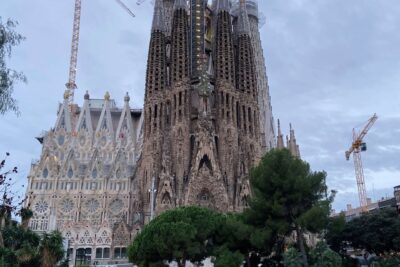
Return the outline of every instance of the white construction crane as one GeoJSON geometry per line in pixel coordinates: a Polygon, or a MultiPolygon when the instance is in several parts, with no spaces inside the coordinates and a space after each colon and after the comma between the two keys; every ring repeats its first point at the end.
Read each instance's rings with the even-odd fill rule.
{"type": "Polygon", "coordinates": [[[357,135],[356,131],[353,127],[353,141],[352,145],[349,150],[345,152],[346,160],[349,160],[351,154],[353,153],[354,163],[356,178],[357,183],[360,206],[364,210],[367,205],[367,197],[365,183],[363,168],[361,157],[361,152],[366,150],[366,145],[363,141],[363,139],[371,128],[375,122],[378,118],[375,113],[368,121],[361,132],[357,135]]]}
{"type": "MultiPolygon", "coordinates": [[[[73,118],[72,119],[74,123],[74,118],[76,115],[73,109],[74,97],[74,90],[77,89],[76,80],[77,61],[78,57],[79,37],[80,28],[81,8],[81,0],[75,0],[74,18],[73,23],[73,30],[71,46],[71,52],[69,70],[69,76],[68,81],[66,84],[67,91],[68,101],[73,118]]],[[[120,0],[116,0],[117,3],[128,12],[130,16],[135,17],[134,13],[120,0]]]]}

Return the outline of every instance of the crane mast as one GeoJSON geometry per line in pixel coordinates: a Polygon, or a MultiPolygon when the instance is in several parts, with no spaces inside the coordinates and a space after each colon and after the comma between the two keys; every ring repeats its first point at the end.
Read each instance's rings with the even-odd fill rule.
{"type": "MultiPolygon", "coordinates": [[[[71,46],[71,51],[69,69],[69,76],[68,81],[66,84],[68,101],[71,113],[72,113],[72,119],[73,125],[76,120],[76,116],[73,105],[74,101],[74,90],[77,89],[76,80],[77,63],[78,55],[79,40],[80,30],[81,8],[81,0],[75,0],[74,16],[73,25],[73,30],[71,46]]],[[[133,17],[135,17],[134,13],[120,0],[115,1],[123,8],[133,17]]]]}
{"type": "Polygon", "coordinates": [[[361,153],[363,150],[363,139],[371,128],[378,118],[375,113],[368,121],[361,132],[358,135],[356,131],[353,127],[353,142],[349,150],[345,152],[346,160],[349,160],[351,154],[353,154],[354,163],[356,179],[357,183],[359,200],[360,204],[360,207],[365,208],[367,205],[367,197],[363,167],[361,157],[361,153]]]}
{"type": "Polygon", "coordinates": [[[73,25],[73,32],[71,46],[71,50],[69,70],[69,78],[67,84],[66,82],[66,87],[69,95],[68,100],[68,101],[71,107],[72,106],[74,97],[74,91],[77,87],[76,82],[76,75],[77,61],[79,41],[80,22],[81,12],[81,0],[75,0],[74,18],[73,25]]]}

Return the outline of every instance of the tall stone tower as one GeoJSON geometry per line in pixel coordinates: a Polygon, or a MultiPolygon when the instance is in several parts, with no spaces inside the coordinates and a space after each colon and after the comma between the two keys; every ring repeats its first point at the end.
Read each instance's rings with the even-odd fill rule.
{"type": "Polygon", "coordinates": [[[138,193],[141,197],[145,222],[153,215],[174,207],[185,205],[199,205],[222,211],[239,211],[246,207],[250,192],[249,183],[249,170],[258,162],[265,151],[267,143],[275,144],[273,135],[268,141],[265,133],[265,113],[265,105],[260,104],[260,91],[266,88],[258,85],[258,72],[265,71],[265,67],[261,70],[257,67],[260,43],[253,31],[255,30],[248,13],[245,1],[241,1],[235,17],[231,14],[231,5],[229,0],[214,0],[211,8],[205,0],[175,0],[172,6],[169,0],[156,0],[148,56],[145,93],[143,147],[135,178],[138,193]]]}

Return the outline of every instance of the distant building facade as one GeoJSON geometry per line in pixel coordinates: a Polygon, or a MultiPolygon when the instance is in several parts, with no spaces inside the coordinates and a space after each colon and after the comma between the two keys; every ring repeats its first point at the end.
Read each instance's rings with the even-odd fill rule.
{"type": "Polygon", "coordinates": [[[86,264],[90,262],[89,255],[99,262],[112,257],[117,260],[126,261],[126,247],[141,227],[140,215],[132,214],[133,206],[137,204],[135,197],[132,193],[132,182],[140,149],[140,130],[142,126],[142,111],[129,108],[129,96],[124,97],[124,108],[117,108],[114,102],[107,93],[104,99],[90,99],[89,94],[85,94],[84,105],[73,109],[80,114],[74,120],[66,98],[59,107],[57,120],[55,126],[42,137],[41,141],[43,145],[40,159],[32,167],[28,177],[27,202],[35,214],[30,221],[30,227],[33,231],[44,232],[57,229],[61,231],[64,237],[68,239],[71,256],[76,264],[86,264]]]}
{"type": "Polygon", "coordinates": [[[334,210],[331,215],[332,216],[337,216],[340,214],[344,214],[347,222],[362,215],[363,213],[368,212],[375,212],[381,209],[397,209],[399,212],[400,202],[400,186],[396,186],[395,188],[394,186],[394,195],[393,197],[389,197],[383,198],[375,202],[372,202],[370,198],[367,198],[367,206],[363,208],[359,207],[353,208],[351,204],[347,204],[347,209],[338,213],[337,214],[334,210]]]}

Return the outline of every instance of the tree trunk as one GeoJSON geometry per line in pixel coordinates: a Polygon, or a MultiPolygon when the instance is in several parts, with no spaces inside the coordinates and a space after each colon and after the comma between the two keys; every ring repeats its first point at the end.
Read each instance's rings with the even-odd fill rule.
{"type": "Polygon", "coordinates": [[[302,231],[300,227],[296,223],[296,226],[297,242],[301,253],[303,264],[304,267],[308,267],[309,266],[308,263],[307,255],[305,249],[304,243],[304,239],[302,231]]]}
{"type": "Polygon", "coordinates": [[[1,229],[0,232],[0,248],[3,248],[4,246],[4,240],[3,239],[1,229]]]}
{"type": "Polygon", "coordinates": [[[28,228],[29,223],[29,219],[27,218],[23,218],[21,221],[21,225],[24,230],[27,230],[28,228]]]}
{"type": "Polygon", "coordinates": [[[184,258],[182,259],[177,261],[178,267],[185,267],[186,265],[186,259],[184,258]]]}
{"type": "Polygon", "coordinates": [[[3,238],[1,230],[2,231],[4,227],[4,217],[0,215],[0,246],[1,248],[4,247],[4,242],[3,238]]]}

